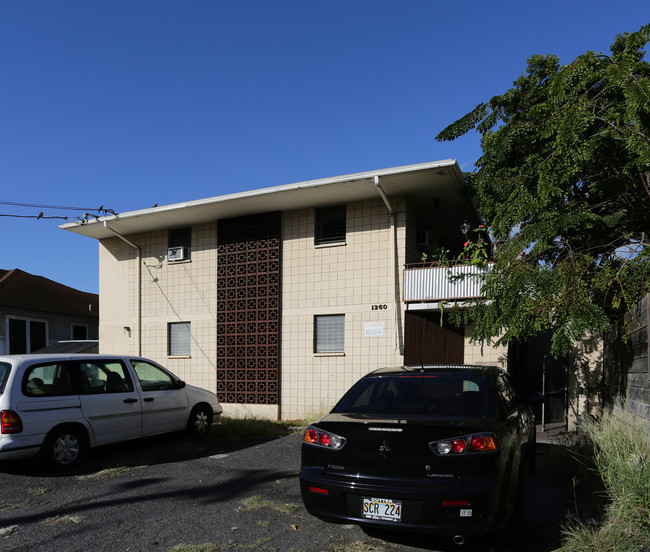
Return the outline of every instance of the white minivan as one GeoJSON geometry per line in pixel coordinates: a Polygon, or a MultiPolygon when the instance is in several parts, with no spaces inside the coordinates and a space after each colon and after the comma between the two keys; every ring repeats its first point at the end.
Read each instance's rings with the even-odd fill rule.
{"type": "Polygon", "coordinates": [[[89,447],[185,429],[194,434],[204,434],[223,411],[214,393],[186,384],[160,365],[146,358],[112,355],[34,355],[0,356],[0,460],[30,458],[40,454],[44,461],[55,467],[66,467],[77,463],[89,447]]]}

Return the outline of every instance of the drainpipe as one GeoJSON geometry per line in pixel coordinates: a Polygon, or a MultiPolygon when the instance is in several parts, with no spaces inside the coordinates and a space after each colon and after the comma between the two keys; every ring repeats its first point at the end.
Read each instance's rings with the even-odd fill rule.
{"type": "Polygon", "coordinates": [[[393,333],[394,347],[394,351],[399,351],[398,334],[398,310],[399,306],[397,300],[397,281],[398,267],[396,266],[397,258],[396,260],[397,239],[395,223],[395,213],[380,183],[379,176],[374,176],[374,183],[389,212],[392,237],[391,257],[392,275],[392,288],[394,319],[393,333]]]}
{"type": "Polygon", "coordinates": [[[141,251],[140,246],[136,245],[108,226],[107,221],[104,221],[104,227],[120,239],[132,247],[136,250],[137,270],[137,350],[137,356],[142,356],[142,338],[141,325],[142,317],[141,294],[141,251]]]}

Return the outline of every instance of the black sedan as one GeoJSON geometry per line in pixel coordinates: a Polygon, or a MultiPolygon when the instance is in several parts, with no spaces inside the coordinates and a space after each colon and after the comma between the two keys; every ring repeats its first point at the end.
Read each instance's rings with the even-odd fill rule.
{"type": "Polygon", "coordinates": [[[535,424],[531,408],[522,399],[508,373],[496,367],[472,366],[425,366],[381,369],[367,375],[356,383],[326,416],[306,429],[302,445],[301,490],[303,501],[309,513],[326,521],[357,524],[368,527],[428,531],[451,536],[459,543],[468,535],[507,530],[521,512],[523,478],[535,460],[535,424]]]}

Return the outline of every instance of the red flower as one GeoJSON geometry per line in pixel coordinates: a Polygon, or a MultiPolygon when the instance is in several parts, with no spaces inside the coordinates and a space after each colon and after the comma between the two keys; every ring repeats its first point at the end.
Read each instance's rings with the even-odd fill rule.
{"type": "Polygon", "coordinates": [[[483,229],[484,227],[484,225],[479,225],[478,227],[479,229],[483,229]]]}
{"type": "Polygon", "coordinates": [[[465,248],[469,246],[470,242],[469,240],[465,242],[464,246],[465,248]]]}

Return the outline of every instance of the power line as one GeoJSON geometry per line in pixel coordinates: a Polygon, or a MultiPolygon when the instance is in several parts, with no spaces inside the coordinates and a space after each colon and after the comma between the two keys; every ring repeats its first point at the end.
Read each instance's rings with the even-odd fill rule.
{"type": "Polygon", "coordinates": [[[112,212],[108,209],[104,209],[104,206],[102,205],[98,208],[79,207],[63,206],[58,206],[37,204],[23,203],[4,201],[0,201],[0,204],[5,205],[45,209],[69,210],[88,211],[95,211],[99,212],[104,211],[112,212]]]}

